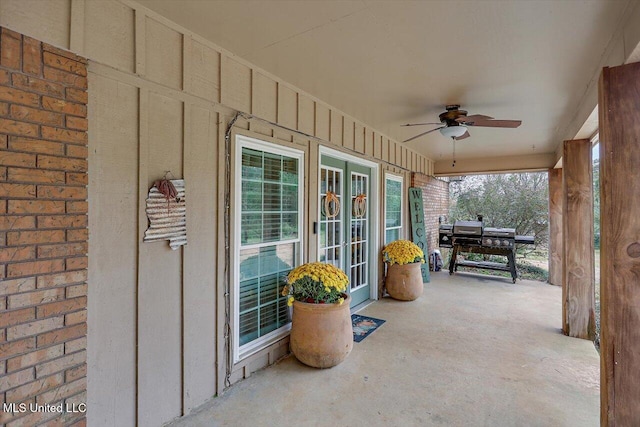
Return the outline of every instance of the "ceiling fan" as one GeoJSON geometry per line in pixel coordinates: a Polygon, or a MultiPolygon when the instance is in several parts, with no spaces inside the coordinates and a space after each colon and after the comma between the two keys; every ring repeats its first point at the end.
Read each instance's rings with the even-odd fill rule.
{"type": "Polygon", "coordinates": [[[517,128],[523,123],[519,120],[496,120],[489,116],[479,114],[468,116],[466,111],[460,109],[460,105],[446,105],[446,111],[439,115],[440,123],[424,123],[406,124],[401,126],[444,125],[419,134],[402,142],[409,142],[429,133],[439,130],[442,135],[457,140],[465,139],[470,136],[467,129],[468,126],[481,127],[510,128],[517,128]]]}

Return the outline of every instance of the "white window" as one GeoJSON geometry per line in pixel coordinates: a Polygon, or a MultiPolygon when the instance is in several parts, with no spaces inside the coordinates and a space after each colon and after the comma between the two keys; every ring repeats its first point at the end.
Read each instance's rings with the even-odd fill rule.
{"type": "Polygon", "coordinates": [[[403,200],[403,177],[387,174],[385,178],[385,245],[393,241],[400,239],[402,227],[403,209],[402,198],[403,200]]]}
{"type": "Polygon", "coordinates": [[[303,163],[303,152],[242,136],[236,136],[235,189],[235,241],[234,320],[234,359],[237,361],[267,346],[285,334],[290,329],[290,320],[288,315],[287,298],[280,295],[286,276],[292,268],[300,264],[302,243],[303,163]]]}

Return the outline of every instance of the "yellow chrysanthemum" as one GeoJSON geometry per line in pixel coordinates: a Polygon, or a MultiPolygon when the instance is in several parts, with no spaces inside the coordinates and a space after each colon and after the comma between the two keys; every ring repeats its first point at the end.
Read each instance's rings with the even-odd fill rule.
{"type": "Polygon", "coordinates": [[[397,240],[387,245],[383,250],[384,261],[390,264],[399,264],[401,265],[419,262],[425,263],[424,252],[415,244],[407,240],[397,240]]]}
{"type": "Polygon", "coordinates": [[[294,297],[293,296],[289,296],[287,300],[287,304],[288,306],[292,306],[294,301],[294,297]]]}
{"type": "Polygon", "coordinates": [[[347,275],[340,269],[330,264],[317,262],[304,264],[295,268],[288,274],[287,281],[287,285],[283,291],[283,295],[290,294],[297,300],[305,302],[313,302],[336,303],[340,298],[344,299],[344,293],[346,292],[349,281],[347,275]]]}

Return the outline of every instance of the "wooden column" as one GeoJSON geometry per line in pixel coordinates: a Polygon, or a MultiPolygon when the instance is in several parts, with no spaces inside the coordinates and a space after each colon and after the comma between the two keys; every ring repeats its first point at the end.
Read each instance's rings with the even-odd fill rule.
{"type": "Polygon", "coordinates": [[[589,139],[564,141],[563,168],[563,257],[563,332],[569,336],[593,340],[595,336],[595,286],[594,277],[593,204],[591,143],[589,139]]]}
{"type": "Polygon", "coordinates": [[[563,278],[563,273],[562,266],[563,262],[562,249],[563,251],[562,238],[563,234],[562,209],[563,202],[562,169],[550,169],[548,174],[549,192],[549,277],[548,282],[553,285],[562,286],[563,278]]]}
{"type": "Polygon", "coordinates": [[[599,96],[601,212],[601,426],[640,426],[640,62],[612,68],[604,68],[601,76],[599,96]]]}

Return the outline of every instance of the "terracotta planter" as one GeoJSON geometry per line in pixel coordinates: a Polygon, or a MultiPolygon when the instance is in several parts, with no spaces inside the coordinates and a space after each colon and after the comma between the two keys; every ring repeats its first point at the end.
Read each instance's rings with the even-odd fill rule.
{"type": "Polygon", "coordinates": [[[397,264],[392,264],[388,266],[385,283],[387,291],[391,297],[398,300],[409,301],[415,300],[422,295],[424,287],[421,272],[421,263],[414,263],[401,265],[397,264]]]}
{"type": "Polygon", "coordinates": [[[294,301],[293,308],[292,326],[290,336],[290,342],[291,350],[298,360],[306,365],[318,368],[328,368],[338,365],[348,356],[353,347],[353,333],[349,305],[351,298],[347,297],[342,305],[334,304],[317,304],[294,301]]]}

